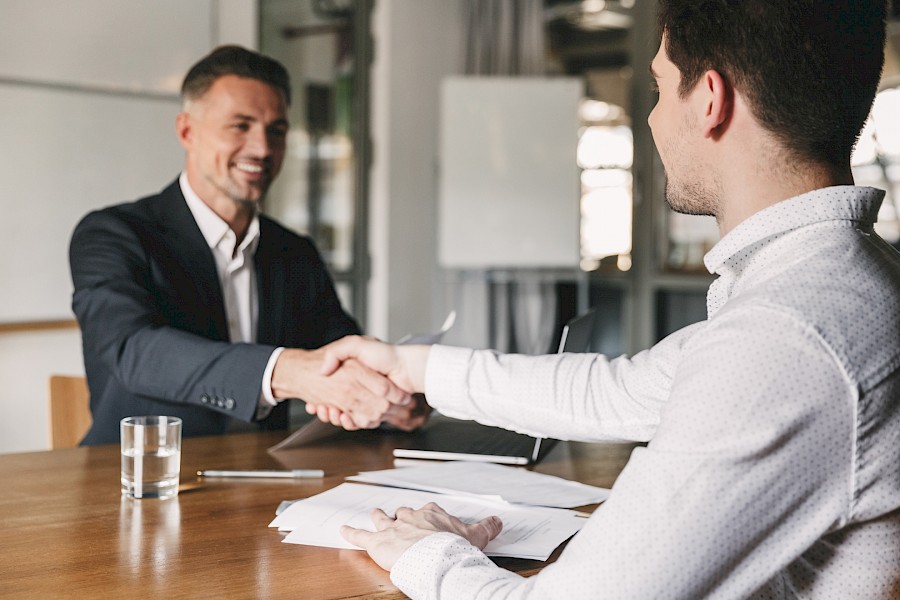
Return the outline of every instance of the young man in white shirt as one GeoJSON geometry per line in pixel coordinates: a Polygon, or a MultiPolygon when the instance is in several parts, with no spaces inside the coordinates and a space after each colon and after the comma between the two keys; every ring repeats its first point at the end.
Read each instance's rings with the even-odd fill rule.
{"type": "MultiPolygon", "coordinates": [[[[466,525],[435,506],[373,513],[376,532],[345,528],[342,533],[388,570],[397,586],[413,598],[897,598],[900,587],[900,276],[900,255],[872,231],[884,191],[853,186],[849,156],[876,92],[883,61],[886,7],[884,1],[746,0],[660,0],[660,48],[650,67],[660,98],[648,121],[667,173],[666,200],[673,210],[716,217],[723,238],[705,257],[706,267],[718,276],[708,293],[708,320],[679,331],[635,357],[612,359],[599,355],[518,356],[450,347],[396,347],[352,337],[327,347],[326,371],[351,356],[386,375],[407,392],[426,392],[429,403],[446,414],[562,439],[597,441],[611,438],[649,441],[636,451],[605,501],[555,563],[527,579],[497,567],[480,551],[503,527],[496,517],[466,525]]],[[[353,420],[334,408],[319,407],[319,418],[339,423],[353,420]]]]}

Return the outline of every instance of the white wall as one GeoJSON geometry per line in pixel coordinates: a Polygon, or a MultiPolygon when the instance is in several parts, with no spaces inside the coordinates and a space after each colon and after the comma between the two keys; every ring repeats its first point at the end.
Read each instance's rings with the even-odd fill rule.
{"type": "MultiPolygon", "coordinates": [[[[370,288],[369,332],[392,340],[412,330],[427,331],[439,326],[444,314],[442,279],[435,258],[439,85],[443,76],[461,72],[462,3],[439,0],[378,0],[373,23],[376,59],[373,68],[373,130],[374,156],[370,231],[373,272],[370,288]]],[[[129,96],[116,92],[150,89],[161,104],[177,111],[175,96],[185,70],[208,49],[229,41],[257,48],[257,3],[253,0],[157,0],[150,2],[111,0],[81,0],[77,3],[61,3],[48,0],[4,0],[0,5],[0,55],[18,57],[8,62],[16,73],[0,71],[0,91],[37,89],[47,94],[79,94],[85,101],[122,100],[129,96]]],[[[75,328],[55,331],[0,333],[0,430],[0,453],[39,450],[48,448],[47,379],[51,373],[83,374],[79,332],[75,328]]],[[[183,159],[176,148],[171,154],[145,161],[140,172],[124,176],[102,164],[87,167],[90,186],[102,186],[103,194],[84,200],[85,191],[47,199],[38,179],[23,183],[31,201],[49,203],[46,218],[54,220],[56,250],[41,264],[28,264],[28,273],[54,273],[55,298],[45,318],[71,318],[68,308],[71,289],[65,252],[72,227],[89,206],[66,209],[67,203],[88,201],[100,206],[137,197],[158,190],[175,175],[183,159]]],[[[0,129],[25,137],[39,137],[51,149],[62,133],[42,130],[40,122],[22,122],[19,115],[0,112],[0,129]]],[[[85,153],[110,153],[111,131],[100,129],[78,141],[85,153]]],[[[61,154],[30,157],[48,178],[69,168],[61,154]]],[[[23,263],[21,257],[7,251],[0,256],[0,274],[5,282],[23,263]]],[[[19,198],[0,194],[0,211],[14,215],[19,198]]],[[[4,290],[12,295],[28,281],[4,290]]],[[[19,306],[29,306],[28,294],[18,294],[25,299],[19,306]]],[[[37,229],[28,235],[49,237],[37,229]]],[[[173,125],[161,124],[167,136],[173,125]]],[[[147,101],[137,94],[134,102],[147,101]]]]}
{"type": "Polygon", "coordinates": [[[83,374],[84,370],[81,351],[79,332],[76,328],[0,335],[0,409],[3,413],[3,418],[0,422],[0,453],[48,449],[49,439],[48,398],[48,379],[50,374],[83,374]]]}
{"type": "MultiPolygon", "coordinates": [[[[0,197],[0,234],[6,249],[0,256],[0,274],[5,288],[0,307],[0,324],[70,319],[71,284],[68,277],[67,250],[69,236],[77,220],[89,209],[136,198],[158,190],[174,178],[184,161],[174,134],[174,117],[178,109],[177,92],[186,69],[211,48],[225,41],[257,47],[257,3],[253,0],[155,0],[151,2],[112,0],[81,0],[67,3],[50,0],[4,0],[0,5],[0,55],[9,59],[0,62],[0,131],[6,147],[0,173],[6,189],[0,197]]],[[[79,331],[75,329],[21,331],[0,329],[0,453],[39,450],[48,448],[47,380],[52,373],[83,374],[79,331]]]]}
{"type": "Polygon", "coordinates": [[[421,332],[433,330],[440,326],[444,316],[442,283],[436,260],[437,168],[440,81],[444,76],[461,73],[463,36],[462,2],[439,0],[377,0],[373,17],[373,27],[375,60],[372,76],[372,135],[374,147],[374,162],[371,175],[370,246],[372,261],[368,330],[372,335],[392,340],[412,331],[421,332]]]}

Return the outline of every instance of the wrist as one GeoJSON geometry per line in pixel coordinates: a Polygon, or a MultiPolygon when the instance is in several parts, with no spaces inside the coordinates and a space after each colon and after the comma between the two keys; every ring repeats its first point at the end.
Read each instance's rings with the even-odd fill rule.
{"type": "Polygon", "coordinates": [[[308,361],[312,352],[307,350],[289,348],[283,350],[277,358],[273,367],[271,377],[271,388],[272,396],[278,401],[290,398],[303,398],[302,383],[303,377],[297,375],[308,361]]]}
{"type": "Polygon", "coordinates": [[[425,376],[426,368],[431,349],[431,345],[411,345],[407,346],[397,346],[402,369],[406,374],[410,385],[412,389],[408,390],[411,393],[424,393],[425,389],[425,376]]]}
{"type": "Polygon", "coordinates": [[[263,374],[261,395],[264,402],[260,403],[268,405],[270,408],[278,404],[279,399],[274,394],[272,385],[275,366],[280,356],[284,350],[283,346],[274,350],[270,357],[263,374]]]}

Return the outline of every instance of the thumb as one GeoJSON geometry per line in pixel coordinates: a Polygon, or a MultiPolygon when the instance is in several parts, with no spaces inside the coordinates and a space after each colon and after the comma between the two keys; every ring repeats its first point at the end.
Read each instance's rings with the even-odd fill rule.
{"type": "Polygon", "coordinates": [[[336,356],[326,352],[320,368],[320,373],[324,376],[328,376],[335,372],[341,364],[342,360],[336,356]]]}
{"type": "Polygon", "coordinates": [[[346,336],[324,347],[324,355],[320,369],[321,374],[327,376],[335,372],[340,366],[344,360],[355,356],[352,350],[355,344],[354,340],[360,336],[346,336]]]}
{"type": "Polygon", "coordinates": [[[491,516],[477,522],[476,525],[481,531],[476,542],[480,549],[484,549],[490,541],[497,537],[503,528],[502,520],[497,516],[491,516]]]}
{"type": "Polygon", "coordinates": [[[374,533],[361,529],[357,529],[347,525],[341,525],[339,529],[340,534],[345,540],[354,545],[361,548],[366,548],[373,534],[374,533]]]}

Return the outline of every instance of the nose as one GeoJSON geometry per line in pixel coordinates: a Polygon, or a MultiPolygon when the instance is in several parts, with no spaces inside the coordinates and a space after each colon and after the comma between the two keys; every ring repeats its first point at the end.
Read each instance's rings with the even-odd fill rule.
{"type": "Polygon", "coordinates": [[[271,155],[272,146],[265,128],[261,127],[253,127],[248,134],[245,144],[248,152],[259,158],[265,158],[271,155]]]}

